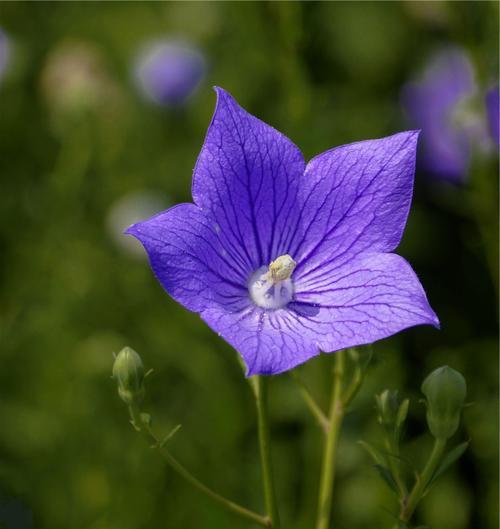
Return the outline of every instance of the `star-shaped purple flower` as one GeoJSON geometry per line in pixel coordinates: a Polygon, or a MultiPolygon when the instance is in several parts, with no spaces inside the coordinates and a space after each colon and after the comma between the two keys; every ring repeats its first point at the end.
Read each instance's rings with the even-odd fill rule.
{"type": "Polygon", "coordinates": [[[392,252],[400,242],[412,197],[417,131],[403,132],[386,138],[355,143],[330,150],[314,158],[306,165],[300,151],[288,138],[242,109],[227,92],[217,87],[217,106],[194,171],[192,192],[194,203],[178,205],[146,221],[132,226],[126,231],[139,239],[148,253],[154,273],[167,292],[187,309],[198,313],[209,326],[239,351],[247,366],[247,375],[279,373],[290,369],[321,353],[373,342],[415,325],[439,323],[413,270],[405,260],[392,252]]]}

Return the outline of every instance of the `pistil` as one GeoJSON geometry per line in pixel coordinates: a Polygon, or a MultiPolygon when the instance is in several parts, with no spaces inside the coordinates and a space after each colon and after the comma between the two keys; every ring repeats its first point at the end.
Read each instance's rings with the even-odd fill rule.
{"type": "Polygon", "coordinates": [[[290,255],[286,254],[279,257],[270,263],[269,267],[260,267],[251,277],[249,283],[249,292],[251,297],[255,304],[263,308],[272,310],[282,308],[292,300],[293,294],[293,285],[291,276],[297,264],[290,255]]]}

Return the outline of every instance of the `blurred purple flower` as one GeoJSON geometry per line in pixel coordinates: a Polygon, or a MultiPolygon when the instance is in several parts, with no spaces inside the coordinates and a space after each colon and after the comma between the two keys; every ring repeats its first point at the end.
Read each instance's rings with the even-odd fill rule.
{"type": "Polygon", "coordinates": [[[154,273],[167,292],[187,309],[198,313],[209,326],[240,352],[247,366],[247,374],[276,374],[290,369],[321,353],[373,342],[415,325],[439,323],[413,270],[403,258],[391,252],[398,246],[403,232],[412,197],[417,131],[405,132],[381,139],[359,142],[332,149],[316,157],[306,165],[300,151],[288,138],[243,110],[228,93],[218,87],[216,109],[194,171],[192,192],[194,203],[180,204],[128,229],[145,246],[154,273]]]}
{"type": "Polygon", "coordinates": [[[495,143],[497,150],[499,147],[500,140],[499,133],[499,115],[500,111],[499,98],[499,87],[495,86],[488,91],[486,95],[486,109],[490,133],[495,143]]]}
{"type": "Polygon", "coordinates": [[[191,96],[195,93],[205,75],[206,67],[205,59],[199,50],[188,44],[166,40],[160,40],[149,45],[140,55],[136,64],[136,76],[141,89],[149,99],[158,104],[168,106],[180,106],[191,96]]]}
{"type": "Polygon", "coordinates": [[[402,103],[414,127],[422,129],[421,156],[419,160],[424,170],[440,178],[455,181],[461,181],[465,178],[470,161],[471,145],[475,135],[481,136],[481,131],[477,130],[477,117],[466,108],[467,100],[475,96],[476,88],[472,64],[467,54],[459,48],[447,48],[434,55],[426,67],[420,80],[406,85],[403,90],[402,103]]]}
{"type": "Polygon", "coordinates": [[[10,42],[8,37],[6,33],[5,33],[0,26],[0,80],[1,80],[7,68],[9,62],[10,56],[10,42]]]}

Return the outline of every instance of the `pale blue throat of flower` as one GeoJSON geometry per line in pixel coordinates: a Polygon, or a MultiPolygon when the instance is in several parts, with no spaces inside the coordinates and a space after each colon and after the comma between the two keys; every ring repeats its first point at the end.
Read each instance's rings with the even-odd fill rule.
{"type": "Polygon", "coordinates": [[[272,261],[269,266],[263,266],[258,269],[251,275],[248,285],[250,296],[254,303],[261,308],[273,310],[283,308],[292,300],[294,289],[291,276],[297,264],[290,255],[285,254],[272,261]]]}

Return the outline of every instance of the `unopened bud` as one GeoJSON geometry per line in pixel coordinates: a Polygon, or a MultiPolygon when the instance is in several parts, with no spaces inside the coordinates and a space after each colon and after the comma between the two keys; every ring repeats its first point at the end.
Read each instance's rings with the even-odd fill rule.
{"type": "Polygon", "coordinates": [[[460,414],[463,407],[466,395],[466,382],[463,376],[457,371],[447,366],[443,366],[433,371],[424,381],[421,388],[427,400],[427,420],[429,428],[433,436],[437,438],[447,439],[455,433],[458,427],[460,419],[460,414]]]}
{"type": "Polygon", "coordinates": [[[118,392],[123,401],[128,405],[141,403],[144,395],[144,367],[141,358],[134,350],[129,347],[124,347],[116,357],[113,367],[113,378],[117,381],[118,387],[118,392]]]}
{"type": "Polygon", "coordinates": [[[398,412],[399,406],[398,392],[387,389],[375,397],[378,414],[378,420],[381,425],[389,427],[395,424],[398,412]]]}

